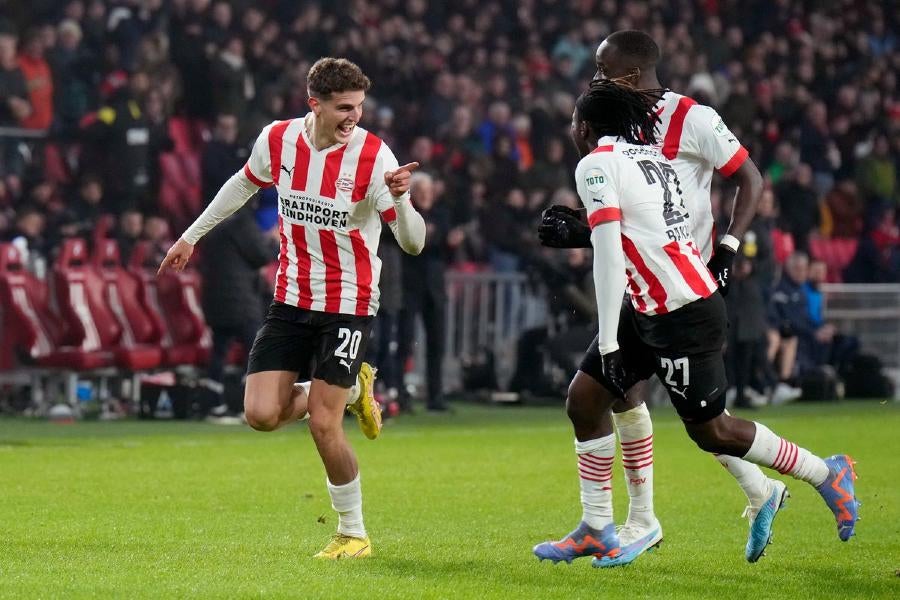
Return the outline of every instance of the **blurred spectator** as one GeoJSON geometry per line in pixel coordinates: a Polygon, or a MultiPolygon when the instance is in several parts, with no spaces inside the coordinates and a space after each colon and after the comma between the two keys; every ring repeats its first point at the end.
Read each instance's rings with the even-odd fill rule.
{"type": "Polygon", "coordinates": [[[796,248],[805,252],[808,248],[808,240],[810,235],[819,224],[821,219],[818,196],[813,186],[813,175],[812,168],[805,163],[797,166],[792,172],[790,176],[775,188],[782,227],[792,234],[796,248]]]}
{"type": "Polygon", "coordinates": [[[82,30],[77,21],[68,19],[61,22],[58,28],[58,44],[49,50],[47,58],[51,68],[54,84],[53,106],[61,129],[67,133],[71,132],[90,107],[94,91],[97,65],[94,57],[82,44],[82,30]]]}
{"type": "Polygon", "coordinates": [[[203,263],[203,308],[206,321],[213,333],[213,347],[208,372],[214,399],[207,404],[207,414],[220,418],[229,412],[236,413],[242,412],[239,406],[228,407],[225,402],[224,387],[224,366],[231,344],[235,341],[241,344],[245,352],[249,352],[266,310],[263,299],[260,269],[275,259],[278,251],[279,235],[276,227],[264,234],[255,223],[254,208],[252,201],[240,209],[232,216],[211,231],[204,239],[203,252],[205,256],[203,263]]]}
{"type": "Polygon", "coordinates": [[[820,287],[827,281],[827,265],[821,261],[811,261],[809,268],[809,277],[804,286],[811,328],[810,334],[801,338],[798,360],[801,372],[825,365],[831,366],[839,373],[844,373],[858,353],[859,343],[856,338],[839,334],[835,325],[826,321],[824,311],[824,296],[820,287]]]}
{"type": "Polygon", "coordinates": [[[149,242],[149,247],[147,259],[147,263],[158,265],[165,256],[173,240],[169,225],[165,218],[156,214],[147,214],[144,219],[144,226],[142,234],[142,240],[149,242]]]}
{"type": "Polygon", "coordinates": [[[449,215],[435,195],[435,180],[425,173],[413,173],[410,190],[413,203],[426,222],[426,245],[418,256],[404,255],[402,265],[403,297],[398,337],[400,345],[399,354],[402,365],[412,357],[417,317],[421,316],[426,335],[425,349],[427,394],[425,402],[427,410],[440,411],[445,410],[442,373],[445,342],[445,316],[446,301],[445,278],[448,250],[461,242],[461,232],[450,229],[449,215]]]}
{"type": "Polygon", "coordinates": [[[734,264],[734,277],[730,284],[726,300],[730,324],[726,355],[726,363],[729,375],[727,380],[734,386],[735,404],[739,407],[756,407],[765,403],[764,392],[769,391],[775,383],[769,369],[766,354],[766,344],[767,314],[763,283],[754,269],[756,246],[745,243],[734,264]]]}
{"type": "Polygon", "coordinates": [[[488,243],[488,251],[489,261],[494,270],[499,273],[517,272],[521,268],[523,250],[528,250],[536,244],[532,230],[532,219],[527,210],[525,195],[521,189],[515,188],[507,192],[504,202],[496,202],[485,208],[481,220],[481,228],[488,243]]]}
{"type": "Polygon", "coordinates": [[[150,210],[155,208],[159,193],[159,188],[162,180],[160,157],[162,153],[174,150],[174,143],[169,134],[169,121],[162,92],[156,89],[152,89],[147,94],[144,104],[148,133],[147,158],[147,167],[148,181],[146,194],[137,200],[143,209],[150,210]]]}
{"type": "Polygon", "coordinates": [[[144,225],[144,215],[135,209],[129,209],[120,214],[117,226],[114,232],[119,249],[121,262],[124,267],[128,265],[135,246],[141,239],[144,225]]]}
{"type": "Polygon", "coordinates": [[[21,122],[22,126],[29,129],[49,130],[53,117],[53,83],[50,67],[44,57],[45,50],[44,43],[38,30],[34,29],[25,34],[22,41],[22,47],[18,60],[19,67],[24,77],[28,91],[28,99],[32,108],[31,114],[21,122]]]}
{"type": "Polygon", "coordinates": [[[851,181],[840,181],[826,196],[825,201],[830,217],[830,232],[825,232],[834,237],[847,238],[855,238],[859,236],[862,230],[864,208],[864,204],[858,193],[856,185],[851,181]]]}
{"type": "Polygon", "coordinates": [[[572,186],[572,175],[571,170],[565,160],[565,146],[561,137],[552,137],[549,141],[544,152],[539,153],[533,166],[524,177],[524,184],[529,188],[538,188],[546,190],[553,190],[572,186]]]}
{"type": "Polygon", "coordinates": [[[829,190],[833,181],[832,172],[840,167],[841,161],[840,153],[830,135],[827,110],[825,103],[821,101],[816,101],[808,109],[806,118],[800,130],[800,157],[802,161],[810,166],[813,172],[815,187],[818,192],[823,193],[829,190]]]}
{"type": "MultiPolygon", "coordinates": [[[[5,21],[0,21],[0,127],[18,127],[31,115],[32,111],[25,79],[16,60],[16,49],[17,37],[10,24],[5,21]]],[[[5,136],[0,138],[0,177],[14,176],[8,182],[14,195],[21,194],[19,178],[23,175],[25,164],[24,158],[18,148],[18,141],[15,137],[5,136]]]]}
{"type": "Polygon", "coordinates": [[[897,173],[897,157],[891,157],[888,137],[881,134],[875,137],[871,150],[866,156],[858,161],[856,176],[857,184],[867,200],[871,202],[877,201],[894,204],[900,204],[900,194],[898,194],[897,173]]]}
{"type": "Polygon", "coordinates": [[[48,250],[45,237],[46,229],[46,218],[40,210],[32,206],[25,206],[17,212],[14,228],[7,235],[7,239],[13,243],[19,250],[26,268],[38,277],[43,278],[47,270],[48,250]]]}
{"type": "Polygon", "coordinates": [[[768,187],[763,190],[757,208],[757,213],[748,230],[743,241],[743,245],[751,247],[746,251],[753,259],[752,271],[762,289],[766,302],[775,280],[775,275],[777,266],[773,238],[773,232],[776,228],[777,216],[773,190],[768,187]]]}
{"type": "Polygon", "coordinates": [[[769,361],[775,363],[779,382],[773,394],[773,402],[779,403],[797,398],[801,394],[796,386],[796,371],[799,337],[808,335],[812,329],[804,286],[808,279],[809,258],[802,252],[796,252],[790,256],[785,264],[785,270],[774,290],[769,306],[769,322],[770,326],[768,355],[769,361]]]}
{"type": "Polygon", "coordinates": [[[244,115],[247,111],[247,103],[255,94],[253,83],[246,64],[244,54],[244,42],[239,36],[232,36],[213,61],[210,74],[213,94],[213,108],[217,114],[226,113],[237,115],[244,115]]]}
{"type": "Polygon", "coordinates": [[[77,197],[66,210],[66,236],[78,236],[89,237],[94,228],[96,222],[100,216],[108,211],[106,206],[103,180],[98,175],[89,174],[82,177],[77,188],[77,197]]]}
{"type": "Polygon", "coordinates": [[[893,283],[900,282],[900,236],[895,220],[895,212],[893,208],[877,207],[870,212],[864,232],[858,244],[856,253],[844,272],[844,281],[848,283],[893,283]]]}
{"type": "Polygon", "coordinates": [[[202,158],[202,191],[204,203],[209,203],[225,182],[243,167],[249,156],[249,150],[247,146],[238,142],[238,119],[234,114],[222,113],[217,116],[212,139],[205,149],[202,158]]]}
{"type": "Polygon", "coordinates": [[[400,351],[399,325],[405,296],[402,268],[404,254],[396,243],[389,227],[385,226],[382,230],[378,251],[382,266],[379,281],[379,309],[373,332],[372,341],[369,345],[369,362],[379,367],[377,385],[383,389],[385,403],[398,402],[400,410],[411,411],[409,394],[401,393],[403,389],[404,366],[401,362],[400,351]]]}
{"type": "Polygon", "coordinates": [[[83,168],[92,172],[106,174],[105,181],[109,198],[108,205],[111,211],[117,213],[145,202],[149,193],[149,174],[150,128],[137,96],[147,79],[141,74],[133,74],[127,82],[113,92],[108,102],[95,113],[87,116],[82,125],[85,138],[88,143],[86,148],[83,168]]]}
{"type": "Polygon", "coordinates": [[[15,126],[22,125],[31,115],[33,111],[30,103],[26,79],[16,59],[16,51],[17,37],[14,31],[8,23],[0,22],[0,126],[15,126]]]}

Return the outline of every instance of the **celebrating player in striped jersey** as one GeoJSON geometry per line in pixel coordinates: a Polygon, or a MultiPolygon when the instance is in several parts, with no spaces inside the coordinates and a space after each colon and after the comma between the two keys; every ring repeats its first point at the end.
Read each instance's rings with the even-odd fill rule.
{"type": "MultiPolygon", "coordinates": [[[[705,451],[738,457],[755,464],[768,467],[813,485],[836,516],[840,540],[846,541],[853,533],[857,515],[853,463],[846,454],[823,459],[778,436],[762,424],[733,417],[725,411],[726,377],[722,352],[727,321],[724,301],[693,237],[690,211],[678,186],[675,167],[654,144],[657,118],[654,106],[660,95],[601,79],[578,99],[573,117],[572,134],[582,158],[576,170],[576,187],[588,215],[594,254],[594,274],[599,320],[598,346],[590,349],[584,363],[591,363],[609,397],[623,398],[633,382],[658,374],[690,437],[705,451]],[[621,302],[627,288],[634,310],[620,320],[621,302]]],[[[584,520],[562,540],[540,544],[533,549],[538,558],[556,561],[594,555],[594,567],[626,565],[640,556],[641,548],[621,546],[613,521],[611,476],[616,437],[608,418],[589,437],[575,430],[584,520]]],[[[787,496],[783,486],[764,508],[774,513],[787,496]]],[[[608,400],[598,413],[608,415],[612,402],[608,400]]],[[[583,408],[568,406],[570,413],[583,408]]]]}
{"type": "Polygon", "coordinates": [[[344,59],[322,58],[311,67],[307,78],[310,110],[304,117],[274,122],[263,129],[243,170],[232,176],[201,215],[170,249],[160,268],[183,269],[201,237],[245,203],[259,188],[274,186],[278,192],[280,239],[279,266],[275,283],[275,298],[250,352],[244,403],[247,422],[255,429],[266,432],[308,416],[310,431],[325,467],[332,506],[339,514],[337,534],[317,557],[330,559],[367,557],[373,552],[362,519],[362,498],[357,460],[343,432],[342,419],[345,407],[355,413],[366,436],[375,439],[381,430],[381,412],[372,394],[373,369],[362,360],[378,306],[380,263],[377,253],[382,220],[388,223],[402,250],[416,255],[424,248],[425,222],[409,203],[410,174],[419,164],[400,165],[384,141],[358,126],[370,81],[355,64],[344,59]]]}
{"type": "MultiPolygon", "coordinates": [[[[659,148],[677,175],[676,187],[680,190],[691,218],[693,238],[724,295],[738,244],[753,218],[763,181],[752,159],[715,110],[670,90],[665,90],[655,107],[659,148]],[[738,185],[732,221],[713,255],[715,232],[710,197],[711,179],[715,170],[738,185]]],[[[641,553],[662,540],[662,530],[653,509],[653,428],[645,402],[647,385],[639,381],[628,392],[625,398],[614,401],[612,418],[621,444],[626,484],[630,500],[628,516],[620,532],[623,545],[641,553]]],[[[661,51],[653,39],[642,31],[624,30],[613,33],[599,45],[596,55],[597,70],[596,79],[609,79],[640,89],[661,89],[656,72],[661,51]]],[[[747,560],[754,561],[759,558],[770,536],[774,513],[764,510],[760,519],[756,518],[762,508],[784,493],[783,483],[765,476],[758,467],[739,458],[719,454],[716,459],[735,477],[750,502],[747,511],[751,524],[746,551],[747,560]]],[[[590,407],[609,402],[594,360],[582,364],[570,387],[568,402],[581,408],[570,413],[577,433],[590,437],[609,416],[592,411],[590,407]]],[[[558,247],[576,246],[591,247],[590,230],[577,215],[563,207],[552,207],[545,215],[540,231],[543,244],[558,247]]],[[[629,303],[624,303],[622,319],[626,321],[633,310],[629,303]]],[[[595,339],[590,348],[598,347],[595,339]]]]}

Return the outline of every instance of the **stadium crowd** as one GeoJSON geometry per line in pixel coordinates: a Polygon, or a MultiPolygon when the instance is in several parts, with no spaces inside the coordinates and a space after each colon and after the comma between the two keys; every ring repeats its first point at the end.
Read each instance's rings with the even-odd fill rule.
{"type": "MultiPolygon", "coordinates": [[[[663,83],[717,109],[764,173],[767,185],[759,215],[744,243],[738,281],[729,300],[738,326],[731,328],[742,362],[761,352],[766,363],[797,351],[801,361],[835,362],[835,332],[815,314],[814,292],[821,282],[900,282],[900,236],[896,222],[900,190],[900,115],[898,14],[888,4],[871,1],[652,0],[641,3],[612,0],[461,0],[451,3],[410,0],[299,2],[276,0],[34,0],[28,3],[0,2],[5,18],[0,25],[0,236],[27,251],[29,267],[41,276],[65,237],[117,237],[125,260],[137,239],[149,239],[162,251],[246,160],[250,144],[264,124],[307,112],[305,74],[320,55],[344,56],[359,64],[373,81],[362,125],[385,139],[403,161],[419,161],[431,179],[417,181],[429,230],[429,246],[422,257],[403,259],[410,273],[432,273],[447,268],[536,273],[555,290],[583,288],[591,267],[583,252],[541,249],[534,231],[542,210],[554,203],[578,207],[571,177],[576,155],[567,137],[575,98],[595,74],[594,49],[610,31],[643,28],[661,43],[663,83]],[[807,256],[813,259],[812,280],[807,273],[807,256]]],[[[408,318],[443,305],[439,285],[416,285],[413,300],[397,293],[383,311],[408,318]]],[[[553,292],[553,306],[566,321],[588,323],[596,317],[583,296],[553,292]]],[[[725,179],[714,178],[712,196],[721,231],[727,223],[733,190],[725,179]]],[[[274,223],[274,199],[261,193],[255,221],[269,233],[274,223]]],[[[788,360],[772,376],[785,380],[796,367],[788,360]]],[[[438,349],[446,332],[429,329],[438,349]]]]}

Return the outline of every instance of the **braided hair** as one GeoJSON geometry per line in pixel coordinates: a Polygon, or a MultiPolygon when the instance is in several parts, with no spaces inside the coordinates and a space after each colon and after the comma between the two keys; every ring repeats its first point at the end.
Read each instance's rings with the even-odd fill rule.
{"type": "Polygon", "coordinates": [[[628,86],[621,85],[611,80],[594,80],[590,85],[588,90],[580,96],[576,102],[576,107],[579,119],[588,123],[598,136],[611,135],[620,137],[630,144],[641,145],[655,144],[656,140],[656,125],[660,120],[653,108],[666,90],[638,90],[628,86]]]}

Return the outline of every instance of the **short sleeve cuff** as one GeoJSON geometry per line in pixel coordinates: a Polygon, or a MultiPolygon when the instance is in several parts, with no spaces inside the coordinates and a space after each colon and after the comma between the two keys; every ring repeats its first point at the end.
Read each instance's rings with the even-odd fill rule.
{"type": "Polygon", "coordinates": [[[588,218],[588,222],[591,228],[593,228],[603,223],[614,221],[621,221],[621,210],[616,207],[609,207],[600,209],[590,214],[588,218]]]}
{"type": "Polygon", "coordinates": [[[718,169],[721,174],[726,177],[729,177],[735,173],[744,163],[750,155],[745,147],[741,146],[735,153],[728,162],[725,163],[722,167],[718,169]]]}
{"type": "Polygon", "coordinates": [[[269,187],[274,184],[271,182],[266,182],[254,175],[250,168],[249,163],[246,163],[244,166],[243,171],[246,177],[255,185],[261,188],[269,187]]]}

